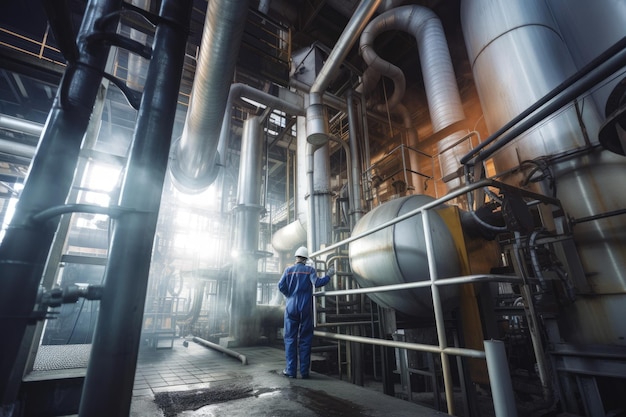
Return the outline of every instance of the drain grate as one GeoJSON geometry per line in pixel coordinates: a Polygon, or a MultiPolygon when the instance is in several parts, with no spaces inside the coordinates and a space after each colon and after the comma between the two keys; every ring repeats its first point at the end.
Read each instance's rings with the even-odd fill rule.
{"type": "Polygon", "coordinates": [[[156,393],[154,401],[164,413],[165,417],[173,417],[182,411],[195,410],[208,405],[236,400],[249,397],[254,395],[254,390],[249,384],[229,384],[222,386],[218,386],[210,388],[184,391],[178,391],[162,392],[156,393]]]}

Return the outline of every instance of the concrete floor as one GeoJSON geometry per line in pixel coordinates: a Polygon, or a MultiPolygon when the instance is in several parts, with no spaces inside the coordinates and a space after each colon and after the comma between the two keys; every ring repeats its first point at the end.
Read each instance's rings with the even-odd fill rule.
{"type": "Polygon", "coordinates": [[[311,379],[289,379],[280,374],[284,366],[284,352],[280,349],[265,346],[234,349],[247,357],[248,364],[244,365],[237,359],[189,341],[186,348],[179,338],[172,349],[153,349],[140,351],[130,416],[166,416],[201,416],[205,417],[238,416],[308,417],[319,416],[333,417],[354,416],[374,417],[413,416],[441,416],[445,414],[365,388],[312,372],[311,379]]]}

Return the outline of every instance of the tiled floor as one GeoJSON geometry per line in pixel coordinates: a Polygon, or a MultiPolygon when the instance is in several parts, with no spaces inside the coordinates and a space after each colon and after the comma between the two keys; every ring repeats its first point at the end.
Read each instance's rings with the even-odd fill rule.
{"type": "Polygon", "coordinates": [[[197,417],[238,416],[309,417],[322,416],[329,417],[366,416],[370,417],[417,416],[441,416],[446,415],[405,401],[315,373],[308,380],[284,378],[281,373],[285,363],[284,350],[265,346],[259,346],[233,349],[244,356],[248,362],[245,366],[237,359],[189,341],[186,348],[180,340],[171,349],[140,351],[130,417],[176,416],[197,417]]]}
{"type": "MultiPolygon", "coordinates": [[[[264,346],[237,348],[238,353],[245,356],[247,364],[231,356],[183,339],[177,339],[171,349],[140,349],[129,417],[205,417],[232,416],[255,417],[314,417],[318,416],[331,417],[363,416],[372,417],[444,416],[445,414],[365,388],[312,372],[309,380],[283,378],[281,372],[284,367],[284,353],[283,349],[264,346]]],[[[30,379],[53,379],[85,376],[89,344],[74,348],[80,351],[81,367],[73,368],[63,357],[55,357],[55,362],[70,366],[62,370],[42,370],[34,372],[30,379]]],[[[64,349],[60,347],[47,350],[47,354],[63,355],[64,349]]]]}
{"type": "MultiPolygon", "coordinates": [[[[234,379],[238,377],[237,373],[232,370],[239,362],[235,359],[217,351],[206,348],[190,341],[187,342],[187,347],[183,346],[183,342],[181,338],[172,349],[142,350],[139,353],[133,396],[151,395],[164,390],[180,390],[204,388],[207,384],[234,379]]],[[[277,350],[269,348],[273,351],[277,350]]]]}

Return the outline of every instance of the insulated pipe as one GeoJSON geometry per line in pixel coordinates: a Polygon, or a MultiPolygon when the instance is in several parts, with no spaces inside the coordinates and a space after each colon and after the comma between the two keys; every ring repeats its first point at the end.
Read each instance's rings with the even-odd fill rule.
{"type": "Polygon", "coordinates": [[[18,118],[4,115],[0,115],[0,128],[3,129],[19,132],[39,137],[43,130],[44,126],[38,123],[33,122],[18,118]]]}
{"type": "MultiPolygon", "coordinates": [[[[128,55],[128,63],[126,85],[132,89],[140,91],[143,86],[142,76],[144,76],[147,68],[147,61],[137,54],[130,52],[128,55]]],[[[147,35],[139,30],[132,28],[130,30],[130,39],[134,40],[142,44],[145,44],[147,40],[147,35]]],[[[132,0],[131,4],[136,7],[143,10],[150,10],[150,0],[132,0]]]]}
{"type": "MultiPolygon", "coordinates": [[[[418,142],[417,132],[413,126],[413,122],[407,109],[400,101],[404,95],[405,89],[405,83],[403,73],[401,83],[396,74],[386,71],[384,75],[390,77],[394,80],[394,93],[387,103],[372,106],[376,111],[388,113],[387,111],[399,114],[402,118],[404,128],[407,133],[407,145],[411,148],[418,148],[418,142]]],[[[362,85],[363,94],[366,94],[374,89],[381,76],[377,64],[369,66],[363,74],[362,85]]],[[[412,173],[410,183],[415,190],[421,193],[423,186],[420,174],[412,173]]],[[[409,152],[409,158],[411,171],[417,171],[419,168],[417,152],[409,152]]],[[[405,172],[405,179],[408,184],[408,179],[405,172]]],[[[404,160],[404,150],[403,152],[403,162],[404,160]]],[[[379,62],[380,60],[374,61],[379,62]]]]}
{"type": "MultiPolygon", "coordinates": [[[[403,120],[403,124],[407,134],[407,147],[409,162],[407,169],[409,171],[410,179],[410,184],[413,188],[414,191],[421,194],[423,190],[423,184],[422,177],[417,172],[419,169],[418,153],[414,149],[418,148],[418,138],[416,129],[413,125],[413,122],[411,118],[410,113],[404,105],[400,103],[394,109],[396,113],[400,114],[403,120]]],[[[403,161],[405,153],[403,150],[403,161]]]]}
{"type": "Polygon", "coordinates": [[[314,241],[311,247],[318,248],[332,243],[332,214],[331,199],[332,193],[330,183],[330,148],[328,143],[314,150],[313,159],[313,192],[310,196],[312,199],[314,217],[311,218],[314,233],[313,236],[314,241]]]}
{"type": "Polygon", "coordinates": [[[35,155],[36,147],[29,145],[16,142],[8,140],[0,139],[0,154],[7,154],[13,156],[17,156],[27,158],[31,158],[35,155]]]}
{"type": "Polygon", "coordinates": [[[292,93],[287,90],[281,89],[284,95],[290,95],[290,101],[284,98],[274,96],[254,88],[245,84],[237,83],[231,85],[226,105],[225,112],[219,137],[218,152],[221,159],[220,164],[225,167],[228,147],[228,143],[230,138],[230,126],[232,119],[232,108],[234,104],[244,98],[250,99],[273,109],[281,111],[291,115],[304,116],[305,113],[303,105],[292,102],[300,99],[300,97],[292,93]]]}
{"type": "Polygon", "coordinates": [[[315,236],[313,227],[317,220],[314,203],[313,204],[314,182],[314,154],[316,146],[307,141],[306,144],[306,155],[305,159],[306,169],[306,179],[308,186],[309,193],[307,203],[308,210],[307,229],[307,247],[316,249],[319,246],[315,246],[318,240],[315,236]]]}
{"type": "Polygon", "coordinates": [[[230,356],[240,360],[243,365],[247,365],[248,363],[246,356],[238,352],[225,348],[220,345],[213,343],[201,338],[197,337],[193,337],[193,341],[205,347],[213,349],[230,356]]]}
{"type": "MultiPolygon", "coordinates": [[[[346,168],[347,184],[354,184],[353,178],[352,159],[352,154],[350,149],[349,144],[342,140],[333,136],[329,139],[336,143],[343,148],[346,156],[347,166],[346,168]]],[[[354,189],[350,186],[348,186],[347,189],[348,201],[352,204],[353,199],[354,201],[353,195],[354,189]]],[[[357,191],[357,197],[359,196],[358,189],[357,191]]]]}
{"type": "MultiPolygon", "coordinates": [[[[322,102],[327,106],[337,110],[347,112],[347,109],[345,100],[327,92],[322,95],[322,102]]],[[[365,118],[369,117],[382,123],[389,123],[388,119],[373,111],[366,111],[367,106],[362,106],[364,110],[360,111],[365,118]]],[[[289,83],[290,86],[300,91],[307,93],[310,91],[310,86],[301,81],[292,78],[289,83]]],[[[361,93],[361,99],[363,99],[362,95],[361,93]]]]}
{"type": "Polygon", "coordinates": [[[349,141],[350,159],[352,178],[348,186],[352,189],[350,205],[350,229],[361,219],[364,212],[361,203],[361,189],[360,184],[361,174],[360,163],[360,155],[357,134],[357,130],[358,122],[354,107],[355,106],[354,95],[353,91],[349,89],[347,97],[347,110],[349,126],[349,141]]]}
{"type": "Polygon", "coordinates": [[[119,199],[119,206],[129,209],[115,219],[104,278],[105,286],[103,293],[79,410],[79,416],[123,417],[129,415],[138,353],[143,323],[143,317],[153,246],[165,176],[167,172],[168,158],[182,72],[193,0],[164,0],[161,4],[160,17],[153,41],[153,54],[149,66],[124,180],[119,199]]]}
{"type": "Polygon", "coordinates": [[[237,193],[237,205],[234,210],[235,218],[235,228],[234,251],[236,255],[233,260],[233,283],[230,310],[231,321],[230,334],[240,346],[252,345],[257,342],[260,331],[260,317],[256,309],[257,301],[257,261],[261,255],[258,248],[260,221],[260,214],[263,208],[260,204],[262,171],[263,167],[263,132],[259,117],[253,116],[244,121],[237,193]]]}
{"type": "MultiPolygon", "coordinates": [[[[392,96],[385,103],[377,104],[372,107],[377,111],[383,113],[387,113],[387,111],[392,109],[400,103],[404,96],[406,89],[406,82],[404,74],[400,68],[376,56],[363,73],[362,81],[363,93],[368,93],[373,90],[379,81],[382,75],[389,78],[393,81],[394,85],[392,96]]],[[[363,35],[361,38],[361,44],[363,44],[363,35]]],[[[363,34],[367,34],[367,27],[363,34]]]]}
{"type": "Polygon", "coordinates": [[[363,0],[359,5],[353,14],[325,63],[310,89],[310,101],[307,110],[307,139],[311,144],[321,145],[328,142],[328,122],[326,113],[322,103],[321,96],[335,76],[337,71],[343,62],[365,26],[380,4],[382,0],[363,0]]]}
{"type": "Polygon", "coordinates": [[[0,350],[0,406],[12,404],[15,400],[21,379],[11,375],[22,375],[22,370],[13,370],[26,329],[31,322],[38,289],[46,260],[60,219],[56,218],[43,223],[33,222],[30,217],[43,209],[64,204],[71,187],[81,145],[100,86],[110,49],[109,44],[92,42],[89,37],[97,33],[95,28],[114,32],[117,25],[117,19],[101,20],[104,16],[120,11],[122,0],[92,0],[87,5],[78,37],[77,45],[82,65],[69,65],[63,77],[41,137],[38,150],[33,160],[13,218],[0,245],[0,275],[2,279],[2,290],[0,294],[0,334],[4,335],[0,350]]]}
{"type": "Polygon", "coordinates": [[[193,86],[191,94],[191,99],[182,136],[176,143],[173,150],[173,159],[170,166],[175,184],[181,188],[190,191],[200,191],[208,187],[216,178],[218,169],[216,163],[220,159],[217,150],[225,107],[248,12],[248,0],[213,0],[208,3],[207,11],[193,86]]]}
{"type": "Polygon", "coordinates": [[[401,30],[412,34],[417,42],[420,61],[434,133],[439,131],[465,118],[444,31],[438,18],[431,10],[417,5],[399,7],[384,13],[372,20],[362,33],[360,45],[361,54],[368,65],[373,65],[382,74],[387,69],[386,62],[377,55],[373,48],[374,41],[380,33],[391,30],[401,30]]]}
{"type": "Polygon", "coordinates": [[[322,95],[335,76],[337,71],[370,18],[382,0],[363,0],[357,8],[310,89],[309,100],[306,112],[306,130],[308,146],[307,151],[307,174],[309,185],[309,218],[316,221],[310,221],[308,226],[309,234],[308,238],[309,248],[316,250],[323,244],[330,244],[332,239],[332,219],[330,203],[329,153],[328,146],[328,121],[325,107],[322,102],[322,95]],[[314,171],[314,165],[323,169],[314,171]]]}
{"type": "MultiPolygon", "coordinates": [[[[297,147],[296,154],[296,194],[295,199],[296,217],[295,221],[280,229],[272,236],[272,245],[278,252],[293,252],[296,247],[307,244],[307,227],[308,222],[307,215],[308,211],[307,202],[307,193],[308,187],[307,178],[306,149],[308,144],[306,140],[306,130],[305,132],[306,119],[301,116],[297,116],[296,143],[297,147]]],[[[292,259],[293,253],[289,253],[288,259],[292,259]]]]}

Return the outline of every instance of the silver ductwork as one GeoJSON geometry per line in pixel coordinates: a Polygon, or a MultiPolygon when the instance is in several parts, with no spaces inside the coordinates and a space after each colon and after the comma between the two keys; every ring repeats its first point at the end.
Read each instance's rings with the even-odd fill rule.
{"type": "Polygon", "coordinates": [[[256,309],[257,293],[258,259],[262,256],[258,248],[260,224],[260,214],[264,207],[260,204],[264,149],[264,141],[263,130],[258,117],[250,117],[244,122],[237,192],[237,205],[234,209],[235,223],[235,236],[233,244],[236,255],[233,261],[233,281],[231,305],[231,334],[236,340],[238,345],[249,345],[256,343],[260,331],[258,314],[256,309]]]}
{"type": "Polygon", "coordinates": [[[306,180],[306,167],[305,163],[307,143],[306,138],[306,121],[304,117],[298,117],[296,123],[296,132],[297,136],[296,141],[297,146],[296,155],[296,189],[295,204],[296,220],[274,233],[272,237],[272,245],[275,250],[283,253],[288,252],[292,252],[299,246],[306,244],[307,238],[308,211],[306,198],[308,186],[306,180]]]}
{"type": "Polygon", "coordinates": [[[16,142],[10,140],[0,139],[0,154],[4,154],[21,157],[25,158],[32,159],[35,154],[36,148],[33,146],[16,142]]]}
{"type": "Polygon", "coordinates": [[[219,156],[217,150],[224,112],[248,11],[248,1],[212,0],[208,4],[201,44],[191,95],[191,99],[182,136],[173,146],[172,157],[170,167],[174,182],[180,188],[187,191],[201,191],[209,186],[217,177],[219,156]]]}
{"type": "MultiPolygon", "coordinates": [[[[394,83],[394,91],[387,104],[390,109],[398,108],[403,115],[402,110],[398,106],[404,94],[405,86],[404,76],[396,66],[380,58],[373,48],[374,41],[381,33],[391,30],[401,30],[413,35],[417,43],[425,89],[434,134],[452,125],[465,119],[463,108],[444,32],[439,18],[430,10],[416,5],[399,7],[388,11],[375,18],[366,28],[361,37],[361,53],[368,66],[363,78],[363,89],[368,92],[381,75],[391,78],[394,83]]],[[[411,123],[404,116],[405,125],[409,133],[409,145],[416,146],[417,138],[411,123]]],[[[423,180],[415,173],[412,177],[412,186],[418,192],[423,192],[423,180]]],[[[411,169],[419,172],[416,153],[410,152],[411,169]]],[[[445,144],[464,136],[466,132],[457,132],[444,139],[445,144]]],[[[385,104],[378,104],[375,109],[382,112],[387,109],[385,104]]],[[[461,151],[453,151],[452,160],[458,160],[457,155],[462,155],[461,151]]],[[[454,167],[445,169],[454,171],[458,168],[458,164],[454,167]]],[[[458,182],[449,184],[450,188],[459,184],[458,182]]]]}
{"type": "Polygon", "coordinates": [[[281,111],[291,115],[303,116],[305,114],[302,97],[285,89],[279,89],[279,96],[277,97],[254,88],[245,84],[234,83],[230,87],[218,143],[218,153],[220,157],[219,163],[224,167],[230,136],[230,125],[232,121],[232,115],[233,105],[242,101],[243,97],[259,103],[272,109],[281,111]]]}
{"type": "MultiPolygon", "coordinates": [[[[350,262],[355,278],[361,287],[368,287],[416,282],[430,279],[422,217],[421,214],[409,218],[350,243],[349,248],[350,262]]],[[[452,277],[460,275],[461,269],[456,247],[450,231],[441,217],[435,212],[431,212],[429,217],[433,248],[438,278],[452,277]]],[[[433,315],[432,299],[429,287],[410,290],[373,293],[369,295],[378,304],[394,309],[411,316],[433,315]]],[[[414,195],[395,199],[377,207],[365,215],[354,228],[353,234],[358,235],[433,201],[431,197],[424,195],[414,195]]],[[[443,286],[439,288],[443,308],[453,308],[458,296],[458,288],[454,286],[443,286]]]]}
{"type": "MultiPolygon", "coordinates": [[[[461,4],[461,22],[475,82],[489,132],[496,131],[576,72],[577,68],[559,27],[568,27],[561,19],[568,20],[567,15],[559,16],[559,26],[544,0],[463,0],[461,4]]],[[[557,189],[536,187],[538,192],[556,193],[568,215],[575,220],[626,208],[626,194],[613,191],[621,188],[626,167],[626,159],[595,147],[600,120],[594,105],[588,104],[590,96],[578,98],[578,112],[573,104],[517,138],[492,155],[492,160],[497,174],[516,168],[524,161],[550,157],[554,161],[550,167],[557,189]]],[[[623,306],[626,301],[626,263],[622,242],[626,241],[626,221],[622,215],[577,224],[573,229],[575,242],[587,277],[588,288],[576,288],[580,292],[594,297],[581,297],[567,309],[560,319],[563,339],[569,342],[622,344],[626,326],[623,320],[623,306]]],[[[586,24],[576,25],[577,36],[592,39],[599,28],[586,24]]],[[[601,1],[584,8],[593,16],[605,13],[595,10],[606,5],[610,9],[615,2],[601,1]]],[[[518,174],[501,177],[507,182],[518,185],[526,173],[521,169],[518,174]]],[[[618,13],[617,19],[626,27],[626,15],[618,13]]],[[[573,12],[572,2],[563,7],[573,12]]]]}
{"type": "Polygon", "coordinates": [[[393,70],[386,61],[382,60],[374,50],[372,46],[375,39],[380,33],[391,30],[400,30],[409,33],[416,38],[426,93],[433,129],[435,133],[465,118],[450,56],[444,32],[439,18],[429,9],[419,6],[403,6],[384,13],[374,19],[365,29],[361,37],[361,53],[366,63],[374,68],[384,76],[387,70],[393,70]]]}
{"type": "MultiPolygon", "coordinates": [[[[379,112],[386,113],[388,109],[392,110],[399,104],[403,98],[406,91],[406,80],[404,74],[400,68],[388,62],[383,60],[376,56],[364,72],[362,76],[362,93],[367,94],[375,88],[382,75],[392,80],[394,84],[393,92],[387,103],[373,104],[370,107],[379,112]]],[[[373,44],[374,40],[373,38],[367,41],[366,51],[371,51],[367,54],[371,59],[373,51],[369,45],[373,44]]],[[[361,40],[361,48],[363,48],[365,30],[361,40]]],[[[367,32],[370,37],[373,32],[367,32]]]]}
{"type": "Polygon", "coordinates": [[[312,145],[320,146],[328,142],[328,120],[325,108],[322,102],[322,95],[336,75],[338,70],[348,54],[351,48],[357,40],[363,29],[380,4],[382,0],[363,0],[359,5],[353,14],[321,70],[310,89],[309,105],[307,107],[307,139],[312,145]]]}
{"type": "MultiPolygon", "coordinates": [[[[142,91],[145,83],[145,75],[147,71],[149,61],[137,54],[130,52],[128,54],[128,64],[126,82],[127,86],[135,90],[142,91]]],[[[147,40],[147,35],[139,30],[131,28],[130,31],[130,38],[142,44],[146,44],[147,40]]],[[[146,11],[150,11],[150,0],[132,0],[131,4],[136,7],[146,11]]]]}
{"type": "Polygon", "coordinates": [[[14,117],[4,115],[0,115],[0,129],[4,129],[14,131],[31,135],[39,137],[43,129],[43,125],[37,123],[14,117]]]}

